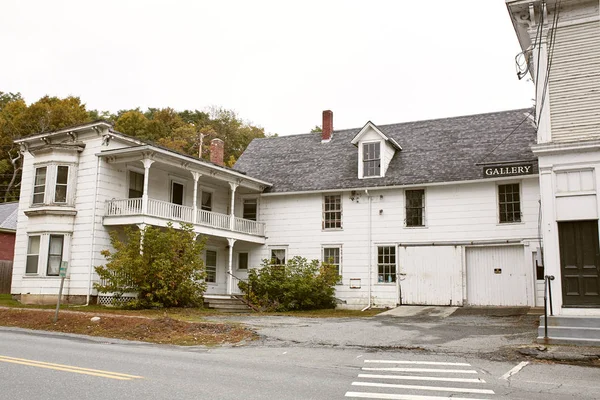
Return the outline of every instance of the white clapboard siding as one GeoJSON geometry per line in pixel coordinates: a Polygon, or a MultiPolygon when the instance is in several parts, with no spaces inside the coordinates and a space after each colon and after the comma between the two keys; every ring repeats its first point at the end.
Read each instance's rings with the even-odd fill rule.
{"type": "Polygon", "coordinates": [[[466,251],[467,279],[467,304],[482,306],[522,306],[533,305],[533,296],[530,288],[533,287],[531,265],[525,263],[524,246],[487,246],[485,247],[468,247],[466,251]]]}
{"type": "Polygon", "coordinates": [[[552,62],[549,83],[552,141],[559,142],[600,138],[600,22],[596,21],[573,25],[559,27],[556,33],[555,41],[551,50],[552,62]]]}

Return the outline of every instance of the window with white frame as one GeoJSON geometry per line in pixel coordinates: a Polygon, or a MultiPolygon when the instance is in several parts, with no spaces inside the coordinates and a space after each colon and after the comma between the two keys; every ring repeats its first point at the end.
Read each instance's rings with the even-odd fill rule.
{"type": "Polygon", "coordinates": [[[276,265],[278,265],[282,266],[286,264],[287,252],[288,251],[284,248],[275,248],[271,249],[271,264],[276,265]]]}
{"type": "Polygon", "coordinates": [[[202,190],[201,201],[201,209],[205,211],[212,211],[212,192],[202,190]]]}
{"type": "Polygon", "coordinates": [[[47,276],[59,276],[59,271],[63,256],[64,236],[62,235],[50,235],[49,240],[49,247],[47,265],[47,276]]]}
{"type": "Polygon", "coordinates": [[[362,153],[363,171],[363,177],[379,177],[381,174],[381,159],[380,142],[371,142],[369,143],[363,143],[362,147],[363,151],[362,153]]]}
{"type": "Polygon", "coordinates": [[[378,252],[377,254],[378,258],[377,262],[378,268],[378,283],[391,283],[396,282],[396,246],[378,246],[378,252]]]}
{"type": "Polygon", "coordinates": [[[211,283],[216,283],[217,256],[217,252],[213,250],[206,250],[205,254],[206,282],[211,283]]]}
{"type": "Polygon", "coordinates": [[[323,198],[323,229],[342,229],[342,204],[341,195],[324,195],[323,198]]]}
{"type": "Polygon", "coordinates": [[[248,268],[248,263],[249,257],[248,259],[249,254],[246,252],[242,252],[238,253],[238,270],[247,270],[248,268]]]}
{"type": "Polygon", "coordinates": [[[254,221],[258,220],[257,219],[257,198],[247,198],[243,200],[243,218],[246,219],[254,221]]]}
{"type": "Polygon", "coordinates": [[[143,196],[144,184],[144,174],[134,171],[129,171],[129,187],[128,198],[132,199],[135,198],[140,198],[143,196]]]}
{"type": "Polygon", "coordinates": [[[36,167],[35,172],[33,190],[32,205],[51,204],[63,204],[69,202],[69,189],[71,178],[71,167],[67,165],[60,165],[50,164],[48,165],[36,167]]]}
{"type": "Polygon", "coordinates": [[[33,199],[32,204],[43,204],[45,200],[46,185],[47,171],[47,167],[38,167],[35,171],[34,185],[33,194],[33,199]]]}
{"type": "Polygon", "coordinates": [[[425,200],[425,192],[422,188],[418,190],[405,190],[406,227],[413,227],[424,226],[425,200]]]}
{"type": "Polygon", "coordinates": [[[498,185],[499,223],[512,223],[521,221],[520,187],[520,183],[514,183],[510,184],[498,185]]]}
{"type": "Polygon", "coordinates": [[[341,284],[342,277],[341,260],[341,246],[328,246],[323,248],[323,253],[322,262],[330,264],[336,267],[337,273],[339,280],[338,284],[341,284]]]}
{"type": "Polygon", "coordinates": [[[67,193],[69,173],[69,166],[58,165],[57,169],[54,200],[57,203],[67,203],[67,193]]]}
{"type": "Polygon", "coordinates": [[[28,243],[25,274],[38,274],[38,268],[40,252],[40,241],[41,237],[38,235],[33,235],[28,237],[28,243]]]}

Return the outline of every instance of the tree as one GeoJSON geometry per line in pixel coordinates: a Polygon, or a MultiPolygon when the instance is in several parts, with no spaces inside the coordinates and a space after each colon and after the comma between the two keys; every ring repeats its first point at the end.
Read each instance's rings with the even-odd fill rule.
{"type": "Polygon", "coordinates": [[[322,131],[322,127],[318,125],[315,125],[315,127],[311,129],[310,133],[321,133],[322,131]]]}
{"type": "Polygon", "coordinates": [[[17,200],[19,196],[19,188],[22,160],[19,150],[12,142],[17,138],[37,133],[41,133],[60,129],[65,127],[90,121],[90,116],[85,106],[78,97],[69,96],[63,99],[56,97],[45,96],[29,106],[25,102],[20,93],[8,93],[0,92],[0,187],[3,193],[3,201],[17,200]]]}
{"type": "Polygon", "coordinates": [[[175,229],[171,223],[165,229],[149,226],[141,230],[125,228],[123,232],[126,239],[120,240],[119,231],[110,231],[111,245],[115,251],[105,250],[101,252],[108,261],[105,266],[99,266],[95,269],[103,283],[96,283],[95,288],[102,293],[113,292],[119,297],[126,293],[137,293],[137,299],[130,306],[136,308],[198,306],[202,304],[202,297],[207,285],[203,281],[206,271],[201,257],[205,242],[196,240],[191,224],[181,224],[181,229],[175,229]]]}
{"type": "Polygon", "coordinates": [[[264,260],[260,269],[249,269],[248,282],[241,282],[239,285],[249,301],[257,307],[265,310],[276,311],[305,310],[335,308],[335,286],[339,279],[336,266],[328,263],[320,263],[317,259],[308,262],[306,258],[296,256],[292,258],[284,265],[275,265],[269,260],[264,260]]]}

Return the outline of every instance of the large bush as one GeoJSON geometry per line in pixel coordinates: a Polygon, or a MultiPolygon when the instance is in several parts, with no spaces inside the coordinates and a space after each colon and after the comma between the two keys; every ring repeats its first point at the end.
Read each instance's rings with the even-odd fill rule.
{"type": "Polygon", "coordinates": [[[340,280],[335,266],[315,260],[308,262],[306,258],[294,257],[288,261],[286,265],[273,265],[270,260],[264,260],[260,269],[250,269],[248,282],[240,282],[240,289],[244,292],[251,303],[263,310],[274,311],[305,310],[334,308],[336,304],[335,297],[335,284],[340,280]]]}
{"type": "Polygon", "coordinates": [[[125,293],[137,293],[137,299],[128,305],[136,308],[197,306],[202,304],[202,297],[206,287],[204,282],[205,270],[201,255],[205,244],[201,241],[197,241],[191,225],[181,223],[181,229],[175,229],[170,223],[166,229],[148,226],[142,231],[126,227],[122,241],[118,231],[111,231],[110,235],[113,251],[105,250],[101,252],[107,260],[106,265],[95,268],[102,282],[94,285],[100,293],[115,293],[117,298],[125,293]],[[140,248],[140,241],[143,236],[143,246],[140,248]]]}

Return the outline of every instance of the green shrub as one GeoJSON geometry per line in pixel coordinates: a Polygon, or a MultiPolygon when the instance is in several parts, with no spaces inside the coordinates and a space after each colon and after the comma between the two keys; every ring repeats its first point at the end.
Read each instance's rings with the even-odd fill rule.
{"type": "Polygon", "coordinates": [[[101,293],[115,292],[117,299],[125,293],[137,293],[137,299],[128,303],[129,307],[137,308],[198,306],[202,304],[202,297],[207,285],[203,281],[205,269],[202,259],[203,241],[197,241],[191,225],[181,223],[181,229],[176,229],[169,223],[166,229],[148,226],[142,231],[125,227],[125,240],[120,240],[118,231],[110,231],[111,244],[115,251],[103,250],[102,254],[108,261],[106,265],[94,268],[102,281],[93,286],[101,293]],[[140,253],[140,241],[143,233],[143,251],[140,253]]]}
{"type": "Polygon", "coordinates": [[[304,258],[298,256],[288,260],[287,265],[273,265],[270,260],[264,260],[260,269],[249,269],[248,282],[239,282],[240,289],[244,292],[251,303],[262,310],[273,311],[308,310],[335,308],[335,285],[339,279],[336,267],[327,263],[321,263],[317,260],[308,261],[304,258]]]}

